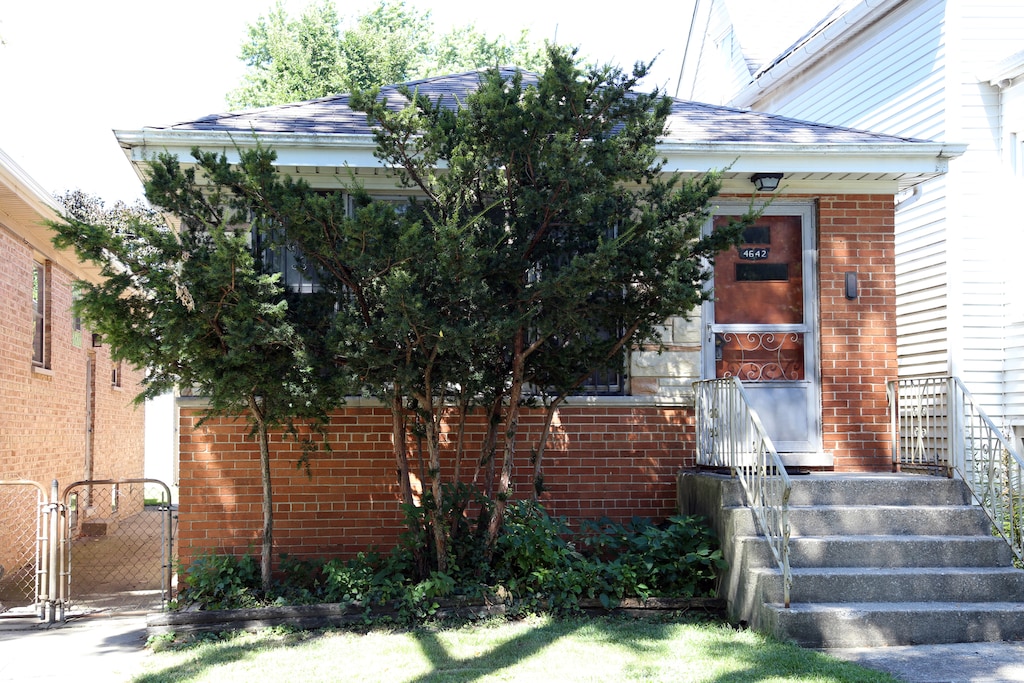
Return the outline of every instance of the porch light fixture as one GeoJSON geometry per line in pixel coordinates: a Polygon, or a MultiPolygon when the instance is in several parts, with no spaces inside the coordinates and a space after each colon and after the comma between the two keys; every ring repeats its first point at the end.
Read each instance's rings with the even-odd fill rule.
{"type": "Polygon", "coordinates": [[[751,176],[750,180],[754,185],[756,190],[760,192],[765,191],[773,191],[777,189],[783,177],[783,173],[757,173],[751,176]]]}

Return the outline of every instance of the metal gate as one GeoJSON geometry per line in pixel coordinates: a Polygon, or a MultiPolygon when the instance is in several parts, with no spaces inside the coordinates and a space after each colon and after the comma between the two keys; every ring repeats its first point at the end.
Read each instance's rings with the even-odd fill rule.
{"type": "Polygon", "coordinates": [[[34,481],[0,481],[0,613],[37,616],[48,621],[63,620],[69,612],[148,610],[165,608],[172,596],[175,560],[173,539],[175,518],[168,486],[155,479],[85,480],[70,484],[60,494],[57,480],[53,481],[50,492],[34,481]]]}
{"type": "Polygon", "coordinates": [[[63,490],[61,510],[64,520],[60,554],[61,600],[64,605],[75,610],[151,610],[165,607],[171,596],[174,567],[173,542],[173,517],[169,488],[162,482],[151,479],[78,481],[63,490]]]}
{"type": "MultiPolygon", "coordinates": [[[[47,568],[51,565],[55,547],[51,542],[56,529],[56,515],[46,488],[34,481],[22,480],[0,481],[0,613],[13,614],[31,614],[53,602],[56,591],[56,583],[51,584],[47,568]]],[[[44,612],[39,611],[40,618],[44,618],[44,612]]],[[[56,491],[56,481],[52,487],[56,491]]]]}

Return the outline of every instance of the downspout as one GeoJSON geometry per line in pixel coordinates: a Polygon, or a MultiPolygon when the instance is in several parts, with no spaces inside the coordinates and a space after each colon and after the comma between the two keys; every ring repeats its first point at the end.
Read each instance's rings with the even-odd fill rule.
{"type": "MultiPolygon", "coordinates": [[[[83,480],[88,482],[94,478],[94,456],[96,383],[95,379],[96,369],[96,354],[94,350],[89,350],[86,355],[86,407],[85,418],[86,422],[84,456],[84,465],[83,480]]],[[[80,519],[91,510],[93,504],[92,495],[92,485],[87,485],[84,490],[84,501],[80,501],[79,508],[80,519]]]]}

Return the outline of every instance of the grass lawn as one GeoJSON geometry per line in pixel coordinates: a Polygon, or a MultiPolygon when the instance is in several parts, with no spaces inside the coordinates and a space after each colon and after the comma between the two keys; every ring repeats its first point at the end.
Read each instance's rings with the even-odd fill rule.
{"type": "Polygon", "coordinates": [[[266,631],[161,647],[147,659],[145,673],[133,679],[138,683],[178,681],[215,681],[219,683],[266,681],[282,682],[356,681],[396,683],[463,683],[483,681],[621,682],[625,681],[737,683],[746,681],[893,682],[895,678],[771,639],[750,631],[737,631],[719,623],[678,620],[612,618],[566,619],[535,617],[520,621],[493,621],[457,627],[402,630],[296,632],[266,631]]]}

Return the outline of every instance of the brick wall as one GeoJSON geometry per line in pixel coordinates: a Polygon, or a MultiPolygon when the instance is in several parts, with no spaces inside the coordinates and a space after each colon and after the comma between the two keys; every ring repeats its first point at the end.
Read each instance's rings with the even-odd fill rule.
{"type": "MultiPolygon", "coordinates": [[[[385,550],[393,546],[402,527],[392,446],[390,411],[381,407],[351,407],[334,414],[329,431],[330,453],[322,451],[311,460],[311,478],[296,466],[302,450],[295,443],[275,436],[272,454],[276,552],[297,555],[347,556],[375,545],[385,550]]],[[[544,457],[544,470],[547,491],[542,498],[550,513],[578,521],[606,516],[624,521],[634,516],[660,519],[675,513],[675,474],[680,468],[693,465],[692,418],[689,410],[646,407],[577,407],[562,408],[544,457]]],[[[259,551],[262,530],[261,493],[258,449],[244,422],[218,418],[196,428],[202,409],[183,407],[181,413],[179,545],[183,563],[194,554],[209,551],[238,553],[259,551]]],[[[541,429],[540,413],[525,414],[521,424],[522,444],[515,483],[516,498],[528,498],[532,489],[528,445],[541,429]]],[[[484,427],[476,423],[470,434],[470,453],[475,453],[484,427]]]]}
{"type": "MultiPolygon", "coordinates": [[[[889,468],[889,427],[884,382],[896,376],[893,208],[891,196],[844,196],[821,197],[818,206],[818,239],[824,448],[833,453],[836,471],[883,470],[889,468]],[[844,275],[853,269],[858,273],[859,297],[851,302],[844,297],[844,275]]],[[[676,471],[693,464],[693,413],[684,391],[678,391],[675,407],[649,405],[618,405],[612,400],[562,408],[545,457],[545,503],[551,513],[577,521],[607,516],[624,521],[635,515],[659,519],[674,513],[676,471]]],[[[395,471],[390,444],[390,415],[385,408],[361,406],[337,412],[330,427],[331,454],[320,454],[313,460],[311,480],[295,467],[300,454],[297,446],[277,439],[273,457],[276,550],[296,555],[349,555],[374,545],[390,549],[401,527],[395,471]]],[[[217,419],[195,428],[202,409],[186,401],[181,412],[179,548],[186,563],[194,552],[259,552],[262,523],[258,451],[244,422],[217,419]]],[[[643,358],[639,393],[686,388],[699,372],[699,341],[692,323],[676,323],[672,341],[682,340],[668,359],[643,358]],[[667,368],[681,375],[666,379],[657,374],[667,368]]],[[[521,464],[515,486],[518,498],[530,496],[530,465],[521,464]]],[[[540,415],[523,418],[524,445],[539,427],[540,415]]],[[[529,457],[526,445],[518,456],[523,464],[529,457]]]]}
{"type": "MultiPolygon", "coordinates": [[[[51,346],[49,367],[42,371],[32,368],[33,328],[32,276],[35,254],[8,226],[0,224],[0,342],[0,480],[27,479],[42,483],[48,492],[53,479],[57,479],[61,488],[85,476],[87,392],[87,363],[95,359],[94,478],[134,478],[143,476],[144,448],[144,410],[131,404],[142,375],[125,367],[121,388],[111,387],[111,362],[107,348],[91,348],[91,336],[86,329],[76,335],[71,314],[73,274],[51,262],[49,267],[50,336],[51,346]]],[[[0,550],[11,545],[3,530],[9,526],[4,503],[5,487],[0,487],[0,550]]]]}
{"type": "Polygon", "coordinates": [[[822,395],[825,450],[833,451],[836,471],[882,471],[891,469],[891,433],[886,396],[886,381],[897,378],[894,221],[893,198],[886,196],[846,195],[821,198],[819,206],[819,283],[821,330],[822,395]],[[845,295],[845,272],[857,272],[858,299],[848,300],[845,295]]]}

